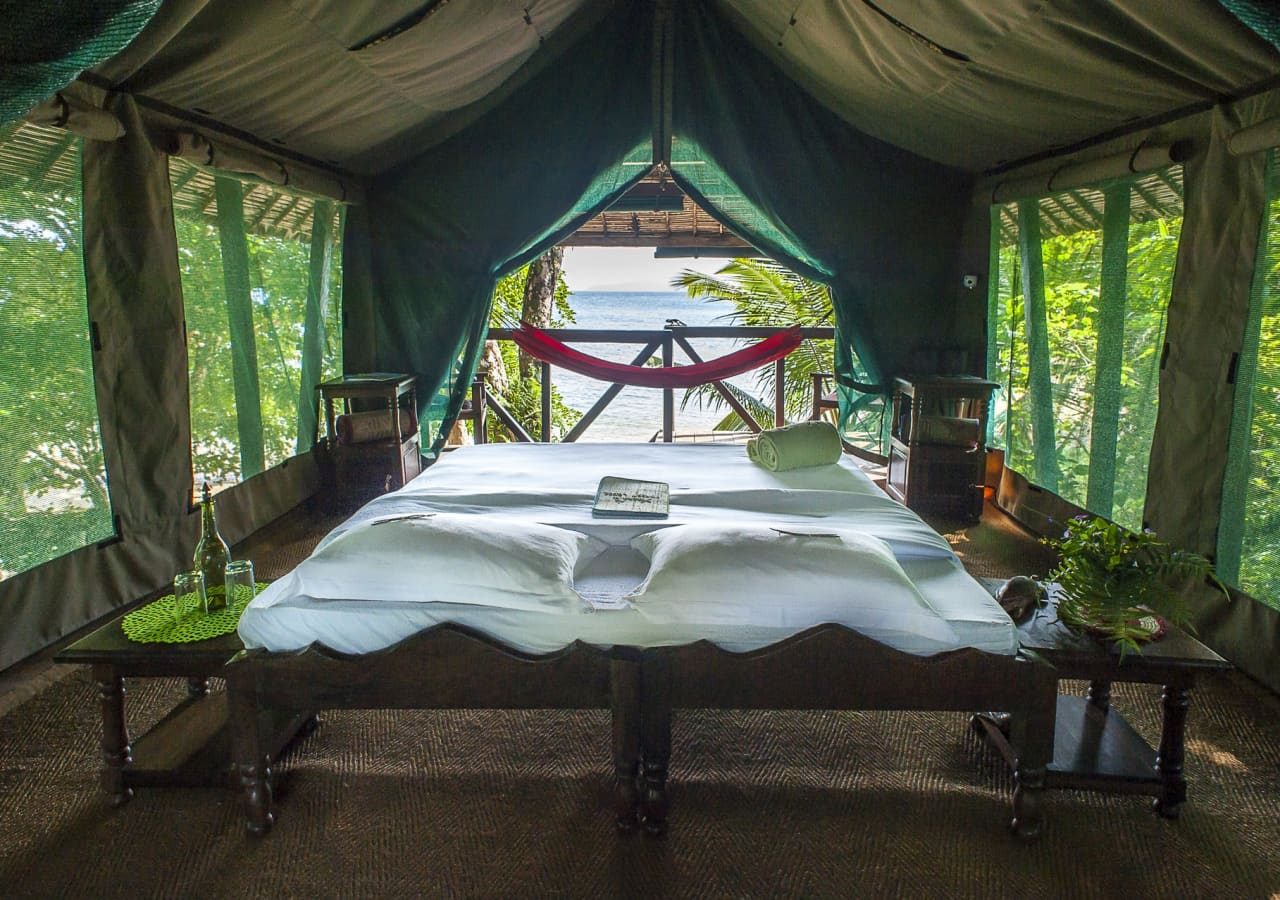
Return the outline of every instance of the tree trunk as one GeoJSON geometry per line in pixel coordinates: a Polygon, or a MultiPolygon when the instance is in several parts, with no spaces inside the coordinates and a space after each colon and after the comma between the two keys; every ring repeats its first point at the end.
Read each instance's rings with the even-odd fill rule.
{"type": "Polygon", "coordinates": [[[495,340],[487,340],[485,345],[480,363],[480,368],[486,371],[487,389],[499,397],[505,398],[509,389],[509,381],[499,343],[495,340]]]}
{"type": "MultiPolygon", "coordinates": [[[[526,281],[521,316],[522,320],[538,327],[546,327],[550,324],[556,287],[558,283],[563,259],[563,248],[556,245],[530,264],[526,281]]],[[[520,376],[522,380],[529,377],[532,358],[522,350],[519,356],[520,376]]]]}

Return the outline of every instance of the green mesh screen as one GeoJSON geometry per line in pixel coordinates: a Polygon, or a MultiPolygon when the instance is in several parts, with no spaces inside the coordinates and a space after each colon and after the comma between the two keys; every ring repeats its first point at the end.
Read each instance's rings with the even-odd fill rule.
{"type": "Polygon", "coordinates": [[[81,73],[119,52],[139,33],[161,5],[161,0],[77,0],[73,3],[23,0],[0,0],[0,21],[6,23],[0,34],[0,124],[18,118],[38,102],[71,82],[81,73]]]}
{"type": "Polygon", "coordinates": [[[994,405],[992,441],[1005,449],[1007,464],[1074,503],[1134,529],[1141,528],[1151,443],[1158,399],[1159,362],[1182,217],[1182,174],[1179,166],[1161,172],[1092,189],[1084,189],[994,208],[993,241],[997,246],[989,310],[990,374],[1003,385],[994,405]]]}
{"type": "Polygon", "coordinates": [[[80,140],[63,131],[24,124],[12,129],[0,145],[0,579],[113,535],[113,517],[108,497],[95,394],[82,255],[81,220],[80,140]]]}
{"type": "Polygon", "coordinates": [[[206,480],[218,489],[254,475],[311,446],[316,432],[318,401],[313,386],[320,380],[340,374],[340,261],[341,219],[333,203],[293,194],[277,186],[241,181],[173,159],[170,165],[186,321],[190,380],[193,466],[197,491],[206,480]]]}
{"type": "Polygon", "coordinates": [[[1244,345],[1239,359],[1216,564],[1219,576],[1273,607],[1280,608],[1280,177],[1274,150],[1268,160],[1267,203],[1259,244],[1244,345]]]}
{"type": "Polygon", "coordinates": [[[1218,0],[1222,5],[1257,34],[1280,48],[1280,9],[1276,8],[1273,0],[1218,0]]]}
{"type": "Polygon", "coordinates": [[[777,249],[827,275],[831,275],[800,246],[798,242],[748,200],[726,172],[716,164],[695,140],[673,135],[671,151],[671,166],[705,209],[730,227],[762,243],[765,249],[777,249]]]}

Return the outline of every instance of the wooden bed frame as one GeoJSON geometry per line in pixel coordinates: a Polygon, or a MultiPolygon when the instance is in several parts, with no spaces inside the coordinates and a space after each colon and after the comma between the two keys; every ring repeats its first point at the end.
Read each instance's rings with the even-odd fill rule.
{"type": "Polygon", "coordinates": [[[618,827],[626,831],[640,824],[654,834],[666,829],[671,717],[673,708],[799,709],[993,710],[1012,714],[1014,744],[1020,747],[1011,828],[1022,839],[1036,838],[1041,826],[1039,795],[1052,754],[1056,687],[1054,669],[1033,655],[1001,656],[968,649],[925,658],[904,654],[839,625],[822,625],[760,650],[737,655],[704,641],[676,648],[602,650],[577,642],[555,654],[530,655],[462,626],[446,624],[430,628],[384,650],[362,655],[341,654],[316,644],[297,652],[244,651],[225,667],[230,698],[233,754],[248,832],[263,835],[275,821],[262,722],[268,713],[336,708],[603,709],[612,710],[612,759],[618,827]]]}
{"type": "Polygon", "coordinates": [[[903,653],[839,625],[820,625],[771,646],[745,653],[730,653],[705,640],[683,646],[645,651],[641,667],[640,714],[642,771],[638,817],[649,832],[665,831],[668,807],[666,785],[670,755],[672,710],[678,708],[832,710],[1000,710],[1010,714],[1011,742],[1018,750],[1010,827],[1016,836],[1028,841],[1039,836],[1042,823],[1040,800],[1047,767],[1053,757],[1057,682],[1054,668],[1038,656],[1025,651],[1011,656],[966,649],[925,657],[903,653]]]}
{"type": "Polygon", "coordinates": [[[342,654],[317,643],[297,652],[242,651],[224,667],[229,695],[233,766],[241,790],[246,829],[252,834],[264,834],[273,824],[271,773],[265,751],[267,711],[337,709],[611,709],[613,716],[613,753],[620,828],[636,822],[638,773],[640,769],[639,718],[640,653],[622,648],[606,651],[579,642],[547,655],[528,654],[460,625],[442,624],[420,632],[386,649],[367,654],[342,654]]]}

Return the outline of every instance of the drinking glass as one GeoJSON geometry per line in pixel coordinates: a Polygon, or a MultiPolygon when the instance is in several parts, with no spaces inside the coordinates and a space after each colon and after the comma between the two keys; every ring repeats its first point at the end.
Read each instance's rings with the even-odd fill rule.
{"type": "Polygon", "coordinates": [[[180,622],[195,613],[204,611],[207,604],[206,586],[203,573],[199,570],[183,571],[174,577],[174,601],[173,612],[175,621],[180,622]]]}
{"type": "Polygon", "coordinates": [[[253,598],[256,592],[253,567],[250,560],[235,560],[226,564],[224,581],[226,602],[228,606],[238,601],[247,602],[253,598]]]}

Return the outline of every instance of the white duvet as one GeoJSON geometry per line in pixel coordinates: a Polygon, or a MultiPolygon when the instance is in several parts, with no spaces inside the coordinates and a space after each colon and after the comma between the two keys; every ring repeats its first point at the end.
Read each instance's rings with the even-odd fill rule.
{"type": "MultiPolygon", "coordinates": [[[[805,628],[833,620],[906,652],[925,655],[966,646],[1003,654],[1017,651],[1016,631],[1003,609],[965,572],[945,541],[913,513],[881,493],[847,457],[839,465],[774,473],[750,463],[740,445],[556,444],[556,445],[498,444],[464,448],[450,453],[400,491],[377,498],[324,538],[310,559],[254,599],[240,621],[240,634],[247,647],[293,650],[318,642],[345,653],[373,652],[440,622],[458,622],[529,652],[550,652],[580,639],[597,645],[670,646],[707,638],[729,650],[742,651],[769,645],[805,628]],[[772,596],[735,596],[731,609],[717,589],[714,573],[703,572],[691,585],[690,605],[672,607],[672,616],[649,615],[637,604],[618,602],[603,610],[592,604],[542,603],[527,596],[506,604],[465,591],[466,575],[427,545],[388,539],[436,516],[470,516],[501,531],[550,525],[599,540],[610,549],[600,554],[598,544],[576,566],[574,590],[607,607],[642,583],[648,574],[648,561],[630,548],[631,540],[654,529],[700,524],[758,524],[786,529],[848,529],[883,541],[938,621],[938,627],[905,624],[909,618],[879,597],[853,591],[833,604],[815,606],[815,622],[790,614],[781,625],[772,596]],[[666,482],[670,485],[671,509],[667,520],[594,520],[589,510],[600,478],[607,475],[666,482]],[[377,547],[376,564],[370,564],[369,546],[377,547]],[[717,602],[697,604],[698,595],[717,602]]],[[[805,559],[796,558],[792,576],[805,579],[805,559]]],[[[499,573],[492,578],[530,578],[525,572],[499,573]]]]}

